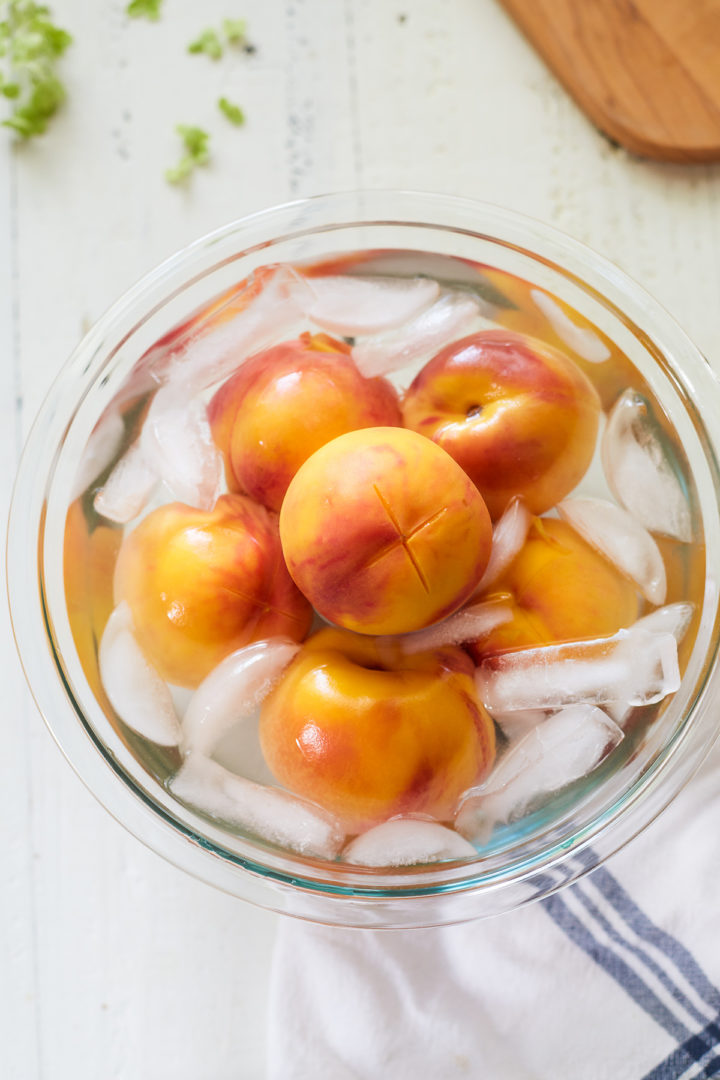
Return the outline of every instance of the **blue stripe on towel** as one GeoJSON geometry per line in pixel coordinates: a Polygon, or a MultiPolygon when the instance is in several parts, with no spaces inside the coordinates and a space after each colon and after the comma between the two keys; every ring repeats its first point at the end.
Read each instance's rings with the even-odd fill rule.
{"type": "MultiPolygon", "coordinates": [[[[581,883],[573,888],[573,895],[580,901],[597,923],[614,943],[630,952],[649,970],[683,1008],[701,1026],[708,1023],[708,1015],[700,1011],[680,988],[674,980],[671,972],[663,968],[640,946],[623,936],[622,932],[612,925],[585,890],[581,883]]],[[[594,875],[588,880],[588,884],[596,884],[594,875]]]]}
{"type": "Polygon", "coordinates": [[[643,1078],[643,1080],[680,1080],[687,1074],[689,1080],[716,1079],[720,1074],[720,1057],[716,1053],[720,1036],[720,1015],[698,1034],[691,1036],[664,1060],[643,1078]],[[705,1060],[710,1053],[714,1055],[709,1060],[705,1060]],[[708,1050],[708,1042],[712,1042],[708,1050]]]}
{"type": "Polygon", "coordinates": [[[656,926],[634,902],[626,891],[614,877],[605,869],[601,867],[594,872],[589,880],[603,895],[618,913],[639,937],[651,943],[668,957],[688,982],[714,1011],[720,1011],[720,990],[712,984],[689,950],[670,934],[656,926]]]}
{"type": "MultiPolygon", "coordinates": [[[[610,975],[639,1006],[678,1041],[678,1047],[642,1080],[719,1080],[720,1069],[720,990],[712,983],[688,949],[674,937],[654,924],[608,870],[599,867],[580,884],[569,888],[587,912],[588,922],[574,914],[560,895],[553,895],[542,901],[544,909],[569,938],[610,975]],[[685,1012],[705,1025],[694,1033],[657,995],[644,979],[627,964],[615,947],[630,951],[659,980],[685,1012]],[[714,1015],[711,1021],[688,998],[676,981],[678,972],[714,1015]],[[632,932],[634,940],[629,940],[603,914],[601,904],[608,904],[632,932]],[[649,943],[670,962],[666,969],[637,942],[649,943]],[[593,935],[593,924],[602,930],[611,943],[605,946],[593,935]],[[598,903],[589,891],[591,887],[598,891],[598,903]]],[[[587,850],[575,857],[585,869],[591,869],[598,859],[592,851],[587,850]]],[[[555,880],[555,887],[561,887],[564,882],[555,880]]]]}
{"type": "MultiPolygon", "coordinates": [[[[597,963],[633,998],[639,1006],[681,1044],[690,1038],[690,1031],[657,996],[652,990],[613,949],[598,942],[590,931],[569,909],[560,895],[553,895],[542,901],[545,911],[572,941],[597,963]]],[[[703,1055],[709,1047],[703,1046],[703,1055]]]]}

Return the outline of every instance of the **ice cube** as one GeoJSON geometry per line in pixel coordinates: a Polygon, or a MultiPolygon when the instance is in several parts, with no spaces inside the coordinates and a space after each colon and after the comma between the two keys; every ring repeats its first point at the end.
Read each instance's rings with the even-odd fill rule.
{"type": "Polygon", "coordinates": [[[311,297],[305,304],[305,314],[322,329],[345,336],[381,333],[399,326],[415,317],[435,300],[440,292],[436,281],[426,278],[409,279],[326,276],[305,278],[311,297]]]}
{"type": "Polygon", "coordinates": [[[141,448],[145,456],[175,497],[187,505],[207,510],[212,509],[222,489],[224,472],[223,459],[212,438],[205,407],[199,400],[188,400],[186,393],[172,382],[157,391],[148,412],[141,435],[141,448]]]}
{"type": "Polygon", "coordinates": [[[540,709],[530,709],[504,713],[499,713],[493,716],[493,720],[498,724],[506,738],[511,742],[515,742],[532,730],[540,723],[544,722],[550,714],[548,710],[540,709]]]}
{"type": "Polygon", "coordinates": [[[114,710],[127,726],[150,741],[163,746],[174,746],[180,744],[181,730],[174,708],[170,690],[151,663],[145,657],[133,634],[131,613],[127,604],[123,601],[112,613],[105,628],[99,647],[99,670],[104,689],[114,710]]]}
{"type": "Polygon", "coordinates": [[[191,396],[208,388],[228,377],[249,357],[295,329],[311,297],[303,277],[290,266],[280,264],[266,269],[262,278],[251,279],[247,287],[233,295],[219,308],[211,305],[206,316],[190,323],[186,331],[177,335],[172,334],[148,352],[141,361],[142,368],[150,368],[157,383],[175,382],[191,396]]]}
{"type": "MultiPolygon", "coordinates": [[[[694,609],[694,604],[678,602],[658,609],[636,621],[630,629],[644,631],[659,634],[672,634],[678,644],[682,640],[690,624],[694,609]]],[[[604,703],[604,709],[619,726],[624,727],[636,707],[621,701],[604,703]]]]}
{"type": "Polygon", "coordinates": [[[397,639],[403,652],[408,655],[445,646],[457,645],[484,637],[495,627],[512,619],[512,609],[500,600],[492,600],[467,607],[439,623],[423,630],[402,636],[397,639]]]}
{"type": "Polygon", "coordinates": [[[302,855],[334,859],[344,843],[344,833],[338,821],[328,812],[282,790],[258,784],[234,774],[208,758],[195,754],[187,757],[182,767],[168,785],[172,794],[183,802],[224,823],[245,830],[266,841],[288,847],[302,855]]]}
{"type": "Polygon", "coordinates": [[[678,689],[680,682],[676,639],[671,633],[655,634],[642,629],[631,628],[608,638],[563,643],[502,653],[485,659],[475,673],[479,698],[492,715],[537,708],[559,708],[565,705],[579,703],[599,705],[619,701],[631,706],[654,704],[678,689]]]}
{"type": "Polygon", "coordinates": [[[518,819],[534,802],[559,790],[591,772],[623,738],[623,732],[603,710],[591,705],[578,704],[560,710],[511,746],[483,785],[469,790],[465,795],[455,820],[455,828],[470,841],[486,843],[494,825],[518,819]]]}
{"type": "Polygon", "coordinates": [[[299,646],[288,639],[276,638],[255,643],[231,653],[216,666],[197,688],[190,701],[183,718],[186,745],[189,752],[209,755],[226,732],[239,721],[252,715],[299,650],[299,646]]]}
{"type": "Polygon", "coordinates": [[[517,496],[510,500],[505,510],[494,526],[490,559],[476,590],[476,594],[485,593],[506,570],[524,545],[532,519],[530,512],[522,498],[517,496]]]}
{"type": "Polygon", "coordinates": [[[629,705],[621,701],[607,702],[603,706],[604,710],[618,726],[624,729],[628,719],[634,710],[634,706],[629,705]]]}
{"type": "Polygon", "coordinates": [[[401,328],[363,340],[352,348],[352,357],[361,373],[368,378],[391,373],[408,364],[430,357],[443,346],[464,335],[480,317],[480,304],[466,293],[450,293],[441,296],[435,303],[401,328]]]}
{"type": "Polygon", "coordinates": [[[611,410],[603,436],[602,447],[603,463],[607,480],[612,492],[623,507],[633,514],[648,530],[688,542],[693,539],[690,510],[662,431],[653,418],[648,404],[642,396],[629,388],[620,397],[611,410]]]}
{"type": "Polygon", "coordinates": [[[565,520],[590,544],[598,550],[625,575],[635,581],[646,599],[657,606],[663,604],[666,596],[666,573],[663,558],[656,542],[647,530],[627,511],[606,500],[593,498],[570,498],[558,504],[557,509],[561,517],[565,520]]]}
{"type": "Polygon", "coordinates": [[[91,433],[80,460],[71,495],[71,501],[83,494],[92,483],[110,464],[119,452],[124,437],[125,429],[122,417],[115,407],[110,407],[102,416],[91,433]]]}
{"type": "Polygon", "coordinates": [[[147,459],[140,440],[136,440],[128,449],[112,470],[105,484],[96,494],[94,500],[95,511],[101,516],[118,523],[124,524],[132,520],[145,508],[158,482],[158,475],[154,467],[147,459]]]}
{"type": "Polygon", "coordinates": [[[575,324],[556,300],[548,294],[538,289],[531,289],[530,294],[537,307],[545,316],[560,339],[581,358],[591,363],[602,363],[611,358],[611,352],[597,332],[589,326],[582,327],[575,324]]]}
{"type": "Polygon", "coordinates": [[[683,639],[690,625],[694,610],[694,605],[690,603],[677,602],[658,609],[636,621],[632,627],[655,633],[669,633],[673,635],[678,643],[683,639]]]}
{"type": "Polygon", "coordinates": [[[395,818],[374,827],[354,839],[342,852],[343,862],[372,867],[407,866],[474,857],[477,853],[474,847],[455,832],[435,822],[418,818],[395,818]]]}

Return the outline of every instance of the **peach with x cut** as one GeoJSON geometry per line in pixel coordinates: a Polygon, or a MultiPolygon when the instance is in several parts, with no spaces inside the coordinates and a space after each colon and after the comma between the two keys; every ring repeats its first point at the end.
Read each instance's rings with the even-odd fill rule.
{"type": "Polygon", "coordinates": [[[135,635],[143,651],[165,680],[178,685],[194,687],[228,654],[250,643],[274,636],[285,636],[301,642],[308,631],[312,617],[311,607],[290,579],[282,557],[276,516],[243,495],[221,496],[212,511],[198,510],[180,503],[167,504],[152,512],[123,541],[115,572],[115,602],[127,601],[132,614],[135,635]]]}
{"type": "Polygon", "coordinates": [[[482,497],[460,467],[431,440],[405,429],[382,427],[352,432],[336,438],[307,459],[291,482],[280,513],[280,533],[287,566],[295,582],[323,617],[345,628],[368,634],[399,634],[423,628],[456,611],[471,594],[488,561],[492,537],[490,519],[482,497]]]}

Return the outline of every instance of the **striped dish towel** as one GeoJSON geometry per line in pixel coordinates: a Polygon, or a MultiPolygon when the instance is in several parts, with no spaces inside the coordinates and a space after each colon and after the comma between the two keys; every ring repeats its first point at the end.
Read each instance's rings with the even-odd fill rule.
{"type": "Polygon", "coordinates": [[[446,1080],[477,1077],[483,1080],[694,1080],[720,1076],[720,748],[661,818],[606,865],[545,900],[505,915],[460,926],[414,931],[347,931],[307,925],[286,918],[281,925],[272,969],[268,1035],[270,1080],[446,1080]]]}

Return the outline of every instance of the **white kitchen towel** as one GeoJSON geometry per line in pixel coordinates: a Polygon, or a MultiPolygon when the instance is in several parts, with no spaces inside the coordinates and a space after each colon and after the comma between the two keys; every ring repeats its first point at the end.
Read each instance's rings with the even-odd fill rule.
{"type": "Polygon", "coordinates": [[[313,926],[285,918],[281,924],[273,963],[269,1017],[269,1080],[594,1080],[693,1080],[720,1076],[720,750],[714,751],[698,775],[655,823],[606,865],[546,900],[501,916],[453,927],[406,931],[352,931],[313,926]]]}

